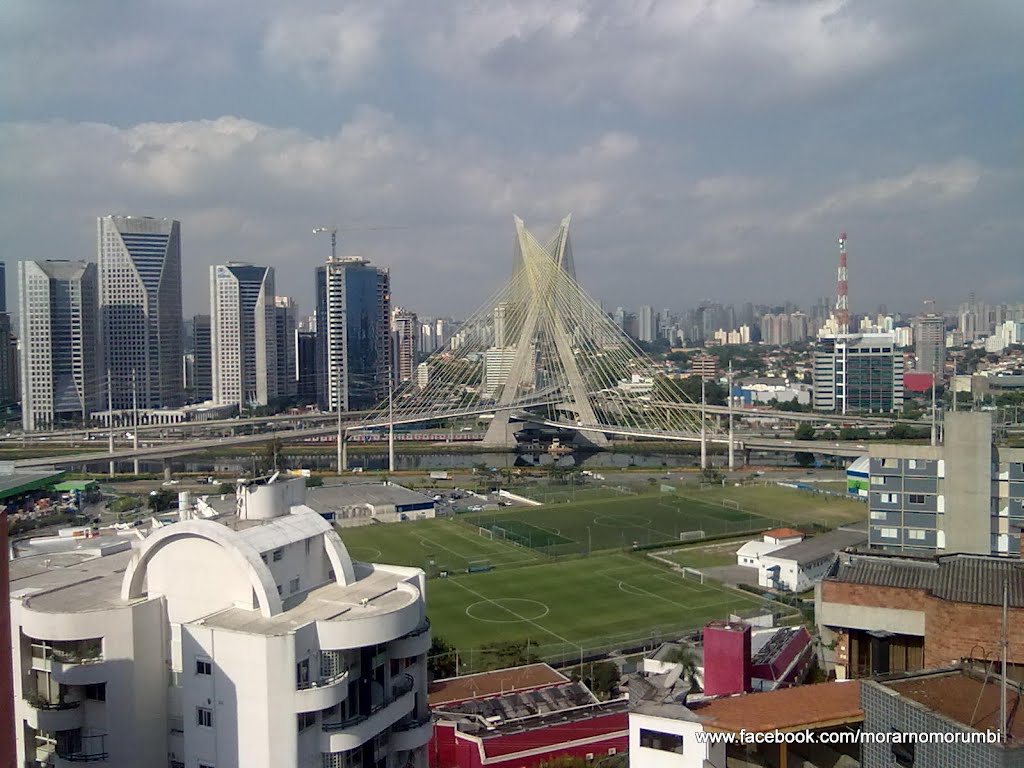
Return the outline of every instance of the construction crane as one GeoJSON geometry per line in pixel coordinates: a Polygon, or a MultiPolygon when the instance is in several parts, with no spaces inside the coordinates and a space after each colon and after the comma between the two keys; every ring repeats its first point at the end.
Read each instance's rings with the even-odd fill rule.
{"type": "Polygon", "coordinates": [[[333,262],[336,258],[336,251],[338,227],[336,226],[331,226],[329,227],[317,227],[312,230],[314,235],[320,234],[329,233],[331,237],[331,259],[333,262]]]}

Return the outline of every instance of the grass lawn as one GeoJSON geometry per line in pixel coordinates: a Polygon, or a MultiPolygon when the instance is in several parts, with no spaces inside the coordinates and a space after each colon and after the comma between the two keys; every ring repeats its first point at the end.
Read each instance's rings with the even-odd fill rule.
{"type": "Polygon", "coordinates": [[[680,489],[687,497],[711,503],[735,503],[745,510],[794,525],[804,525],[819,524],[830,528],[847,523],[863,521],[868,517],[867,504],[862,500],[819,494],[771,485],[748,485],[739,487],[731,486],[710,488],[703,490],[687,487],[680,489]]]}
{"type": "Polygon", "coordinates": [[[681,565],[698,569],[737,564],[736,552],[748,539],[718,542],[659,552],[659,556],[681,565]]]}
{"type": "Polygon", "coordinates": [[[423,568],[431,577],[444,570],[451,572],[464,571],[472,565],[487,564],[504,568],[535,563],[548,560],[544,555],[500,541],[480,536],[477,530],[448,519],[431,520],[337,528],[338,533],[353,559],[363,561],[405,565],[423,568]]]}
{"type": "Polygon", "coordinates": [[[709,503],[700,499],[660,493],[638,495],[606,494],[588,499],[533,507],[506,508],[459,515],[459,521],[490,530],[497,541],[501,536],[531,549],[539,549],[549,555],[563,555],[615,549],[628,549],[635,545],[643,546],[732,533],[744,533],[772,527],[778,521],[723,505],[715,498],[709,503]]]}
{"type": "Polygon", "coordinates": [[[714,585],[686,579],[643,556],[620,553],[544,564],[434,580],[428,585],[427,602],[434,633],[459,648],[463,663],[477,666],[482,645],[496,642],[529,640],[532,651],[543,658],[571,660],[580,653],[626,647],[679,635],[732,612],[746,610],[759,604],[758,599],[714,585]]]}

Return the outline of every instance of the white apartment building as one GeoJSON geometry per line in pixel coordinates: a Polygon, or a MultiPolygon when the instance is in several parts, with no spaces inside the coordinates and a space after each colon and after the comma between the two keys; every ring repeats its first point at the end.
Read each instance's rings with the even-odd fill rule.
{"type": "Polygon", "coordinates": [[[52,428],[68,422],[83,424],[99,402],[102,348],[98,340],[97,274],[95,265],[80,261],[25,261],[18,264],[22,410],[23,427],[27,431],[52,428]]]}
{"type": "Polygon", "coordinates": [[[273,268],[239,263],[210,266],[212,374],[214,403],[240,406],[265,405],[278,396],[278,340],[273,268]]]}
{"type": "Polygon", "coordinates": [[[67,766],[84,761],[111,768],[166,766],[182,768],[424,768],[431,730],[426,693],[426,656],[431,640],[425,612],[424,574],[419,569],[353,562],[330,524],[304,504],[304,480],[277,481],[273,478],[241,486],[234,511],[199,520],[190,515],[130,544],[128,539],[89,550],[17,558],[11,564],[12,643],[19,766],[67,766]]]}
{"type": "Polygon", "coordinates": [[[138,406],[142,408],[178,407],[185,401],[182,362],[182,319],[180,225],[178,221],[162,218],[111,215],[97,218],[97,248],[101,334],[112,379],[113,407],[119,409],[133,407],[133,390],[137,390],[138,406]]]}

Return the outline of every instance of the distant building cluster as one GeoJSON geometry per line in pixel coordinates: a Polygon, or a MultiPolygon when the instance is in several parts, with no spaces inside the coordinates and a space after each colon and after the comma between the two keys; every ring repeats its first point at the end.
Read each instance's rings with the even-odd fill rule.
{"type": "Polygon", "coordinates": [[[414,379],[419,359],[448,342],[453,322],[440,319],[421,324],[415,313],[392,307],[389,272],[358,258],[332,258],[313,272],[316,303],[314,316],[301,320],[294,298],[276,295],[275,268],[234,261],[209,267],[209,311],[183,322],[181,223],[167,218],[110,215],[97,218],[96,261],[27,260],[18,264],[18,334],[15,342],[5,305],[0,308],[0,408],[21,401],[24,429],[32,431],[94,423],[129,423],[129,416],[151,423],[169,423],[196,416],[198,404],[221,413],[274,404],[319,404],[324,410],[373,408],[386,397],[389,377],[398,382],[414,379]]]}

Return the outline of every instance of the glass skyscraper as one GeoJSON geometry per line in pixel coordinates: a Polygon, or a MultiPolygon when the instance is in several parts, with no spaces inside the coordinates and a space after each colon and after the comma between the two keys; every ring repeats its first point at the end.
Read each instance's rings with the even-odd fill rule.
{"type": "Polygon", "coordinates": [[[388,270],[375,267],[365,260],[358,258],[332,259],[316,270],[318,402],[322,410],[360,410],[374,408],[386,397],[390,362],[390,278],[388,270]]]}
{"type": "Polygon", "coordinates": [[[179,407],[184,399],[182,360],[182,295],[179,221],[163,218],[109,215],[97,219],[99,301],[102,337],[110,373],[114,409],[132,408],[133,388],[137,388],[139,408],[179,407]]]}

